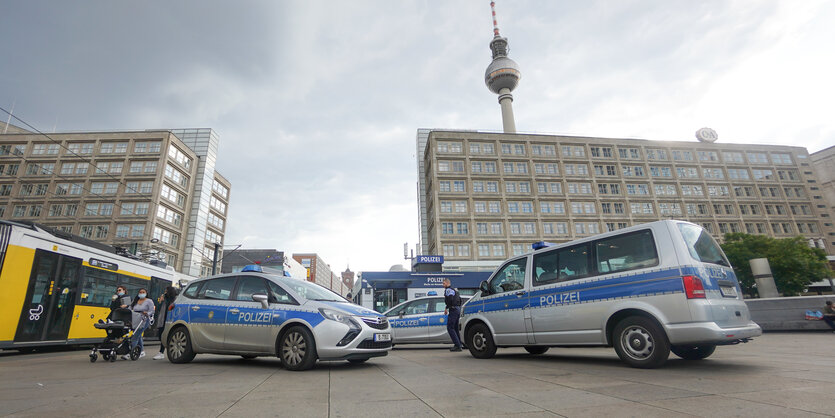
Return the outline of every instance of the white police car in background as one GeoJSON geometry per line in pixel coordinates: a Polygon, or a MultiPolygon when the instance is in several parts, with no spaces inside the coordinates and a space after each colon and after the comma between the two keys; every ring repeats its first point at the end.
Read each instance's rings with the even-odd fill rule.
{"type": "Polygon", "coordinates": [[[247,266],[239,273],[226,274],[192,281],[170,307],[162,339],[166,344],[168,359],[173,363],[187,363],[200,353],[240,355],[245,358],[277,355],[288,370],[303,370],[311,368],[317,360],[345,360],[359,364],[372,357],[385,356],[391,347],[391,331],[386,316],[349,302],[326,288],[306,281],[261,272],[260,266],[247,266]]]}
{"type": "Polygon", "coordinates": [[[696,360],[710,356],[718,345],[733,345],[761,335],[761,328],[752,321],[733,270],[720,247],[706,231],[698,225],[681,221],[658,221],[540,249],[504,262],[471,300],[464,306],[462,319],[464,343],[475,358],[488,358],[494,355],[497,347],[523,347],[532,354],[541,354],[553,346],[613,345],[620,359],[634,367],[648,368],[663,365],[671,351],[683,359],[696,360]]]}
{"type": "MultiPolygon", "coordinates": [[[[452,342],[447,330],[447,317],[444,313],[446,306],[443,296],[426,296],[403,302],[385,312],[384,315],[388,317],[392,332],[392,344],[413,343],[424,343],[451,344],[452,342]]],[[[461,296],[462,303],[466,303],[469,297],[461,296]]]]}

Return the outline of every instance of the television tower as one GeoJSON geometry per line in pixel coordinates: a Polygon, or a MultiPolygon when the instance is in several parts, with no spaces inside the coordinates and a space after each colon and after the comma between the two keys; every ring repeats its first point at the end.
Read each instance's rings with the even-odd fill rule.
{"type": "Polygon", "coordinates": [[[505,133],[516,133],[515,120],[512,107],[513,97],[511,93],[517,85],[521,76],[518,64],[507,56],[509,49],[507,39],[500,36],[496,18],[495,1],[490,2],[493,19],[493,28],[494,36],[490,44],[493,60],[487,68],[485,74],[485,82],[490,91],[499,95],[498,100],[501,107],[503,128],[505,133]]]}

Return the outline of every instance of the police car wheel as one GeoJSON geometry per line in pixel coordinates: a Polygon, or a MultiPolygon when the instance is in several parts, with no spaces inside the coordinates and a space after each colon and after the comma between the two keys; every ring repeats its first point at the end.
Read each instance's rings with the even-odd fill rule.
{"type": "Polygon", "coordinates": [[[664,364],[669,356],[670,345],[662,328],[649,318],[633,316],[620,321],[614,329],[613,338],[614,347],[620,359],[632,367],[641,368],[655,368],[664,364]]]}
{"type": "Polygon", "coordinates": [[[179,364],[190,362],[195,356],[190,340],[190,337],[188,331],[185,327],[179,326],[170,332],[166,345],[167,357],[170,362],[179,364]]]}
{"type": "Polygon", "coordinates": [[[493,357],[497,349],[488,327],[484,324],[475,324],[467,331],[466,338],[466,345],[472,356],[481,359],[485,359],[493,357]]]}
{"type": "Polygon", "coordinates": [[[716,346],[714,345],[671,345],[671,351],[680,358],[687,360],[700,360],[708,357],[715,352],[716,346]]]}
{"type": "Polygon", "coordinates": [[[286,331],[282,336],[279,345],[279,357],[282,363],[287,370],[296,371],[306,370],[312,368],[316,360],[315,353],[315,345],[313,337],[309,331],[305,328],[300,326],[295,326],[286,331]]]}
{"type": "Polygon", "coordinates": [[[525,350],[529,353],[533,355],[538,355],[543,354],[548,351],[549,347],[539,346],[524,346],[525,350]]]}

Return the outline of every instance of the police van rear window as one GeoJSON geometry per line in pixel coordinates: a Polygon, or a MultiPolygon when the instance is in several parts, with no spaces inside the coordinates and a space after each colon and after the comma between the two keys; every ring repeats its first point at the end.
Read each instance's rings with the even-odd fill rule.
{"type": "Polygon", "coordinates": [[[686,244],[691,257],[702,262],[716,264],[726,266],[730,266],[721,248],[704,228],[690,224],[679,223],[678,227],[686,244]]]}

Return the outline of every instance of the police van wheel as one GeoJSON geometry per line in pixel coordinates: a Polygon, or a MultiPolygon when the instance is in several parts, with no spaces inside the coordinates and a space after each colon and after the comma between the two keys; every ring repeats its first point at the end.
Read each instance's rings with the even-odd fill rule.
{"type": "Polygon", "coordinates": [[[187,363],[194,359],[195,355],[190,340],[189,333],[185,327],[180,326],[171,331],[168,337],[166,348],[168,360],[172,363],[180,364],[183,363],[187,363]]]}
{"type": "Polygon", "coordinates": [[[686,360],[700,360],[708,357],[714,353],[716,346],[714,345],[671,345],[671,351],[679,357],[686,360]]]}
{"type": "Polygon", "coordinates": [[[485,359],[493,357],[495,354],[497,349],[489,329],[485,324],[474,324],[468,331],[466,337],[466,345],[472,356],[481,359],[485,359]]]}
{"type": "Polygon", "coordinates": [[[548,351],[549,347],[539,346],[524,346],[525,350],[529,353],[533,355],[538,355],[543,354],[548,351]]]}
{"type": "Polygon", "coordinates": [[[669,355],[670,346],[663,329],[652,320],[644,317],[632,316],[624,319],[617,324],[613,332],[614,347],[621,360],[633,367],[640,368],[653,368],[658,367],[665,363],[669,355]]]}
{"type": "Polygon", "coordinates": [[[282,363],[287,370],[296,371],[306,370],[312,368],[316,360],[316,354],[315,343],[312,335],[306,328],[299,326],[295,326],[286,331],[282,336],[278,346],[279,357],[282,363]]]}

